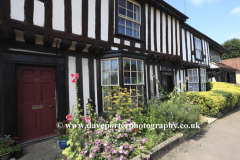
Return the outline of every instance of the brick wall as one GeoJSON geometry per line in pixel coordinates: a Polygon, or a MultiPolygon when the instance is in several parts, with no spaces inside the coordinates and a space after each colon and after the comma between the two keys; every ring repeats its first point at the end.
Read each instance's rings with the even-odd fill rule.
{"type": "MultiPolygon", "coordinates": [[[[232,67],[237,69],[240,70],[240,58],[234,58],[232,59],[222,60],[221,63],[225,64],[232,67]]],[[[240,73],[240,71],[237,71],[237,73],[240,73]]]]}

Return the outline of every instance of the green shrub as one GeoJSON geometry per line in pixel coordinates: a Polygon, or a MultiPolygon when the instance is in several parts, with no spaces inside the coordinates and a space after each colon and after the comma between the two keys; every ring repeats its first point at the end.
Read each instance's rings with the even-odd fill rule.
{"type": "Polygon", "coordinates": [[[215,116],[220,112],[225,113],[231,110],[235,107],[240,104],[240,86],[237,86],[237,85],[224,82],[210,82],[208,86],[212,86],[210,91],[204,92],[189,92],[187,93],[188,99],[189,102],[194,101],[194,104],[198,104],[202,105],[202,108],[201,113],[208,116],[215,116]]]}

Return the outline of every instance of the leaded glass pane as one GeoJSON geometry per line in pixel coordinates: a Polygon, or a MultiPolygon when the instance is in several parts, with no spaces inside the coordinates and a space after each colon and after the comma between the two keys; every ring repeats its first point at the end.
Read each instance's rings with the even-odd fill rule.
{"type": "Polygon", "coordinates": [[[109,73],[102,73],[102,84],[105,85],[109,85],[110,83],[110,77],[109,73]]]}
{"type": "Polygon", "coordinates": [[[102,63],[102,72],[109,72],[109,60],[103,60],[102,63]]]}

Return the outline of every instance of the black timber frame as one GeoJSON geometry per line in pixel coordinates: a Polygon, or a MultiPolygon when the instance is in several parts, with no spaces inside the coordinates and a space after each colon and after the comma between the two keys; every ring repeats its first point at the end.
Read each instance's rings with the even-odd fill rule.
{"type": "Polygon", "coordinates": [[[4,112],[3,117],[4,118],[3,125],[3,133],[9,135],[13,136],[17,136],[18,131],[17,130],[17,86],[16,67],[19,65],[31,65],[55,67],[56,85],[56,98],[58,106],[57,111],[57,121],[63,121],[68,112],[68,106],[65,93],[66,87],[65,82],[66,84],[65,75],[65,58],[60,56],[44,55],[40,54],[15,51],[3,50],[3,64],[2,71],[4,76],[3,81],[3,99],[4,99],[2,111],[4,112]]]}

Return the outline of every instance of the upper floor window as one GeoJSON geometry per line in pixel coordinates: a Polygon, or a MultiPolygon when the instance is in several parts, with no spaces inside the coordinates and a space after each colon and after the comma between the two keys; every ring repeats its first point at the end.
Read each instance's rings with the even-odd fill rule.
{"type": "Polygon", "coordinates": [[[194,36],[195,47],[195,51],[196,59],[201,60],[203,60],[202,49],[202,45],[201,40],[195,37],[194,36]]]}
{"type": "Polygon", "coordinates": [[[141,38],[140,34],[141,26],[141,5],[138,3],[134,1],[130,0],[118,0],[118,33],[129,36],[139,39],[141,38]]]}
{"type": "Polygon", "coordinates": [[[212,52],[214,51],[210,51],[210,60],[216,62],[221,63],[221,59],[219,54],[217,53],[212,52]]]}

